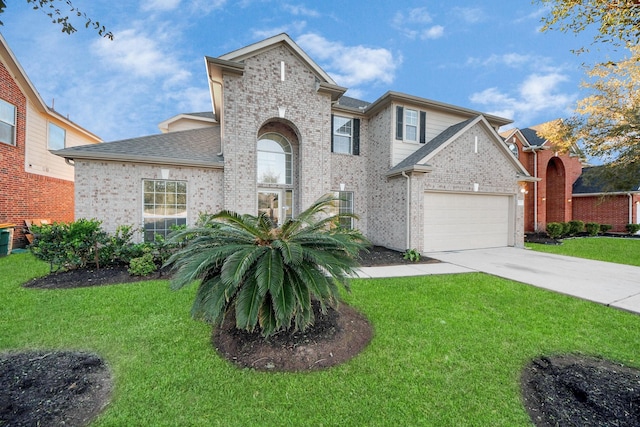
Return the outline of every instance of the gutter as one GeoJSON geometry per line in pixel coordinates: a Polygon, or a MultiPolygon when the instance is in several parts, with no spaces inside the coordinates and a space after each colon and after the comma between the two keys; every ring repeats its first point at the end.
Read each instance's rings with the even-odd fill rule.
{"type": "Polygon", "coordinates": [[[409,219],[411,205],[410,201],[411,189],[411,176],[407,175],[405,171],[402,171],[401,174],[403,177],[407,179],[406,209],[406,250],[412,249],[410,248],[411,236],[411,223],[409,219]]]}

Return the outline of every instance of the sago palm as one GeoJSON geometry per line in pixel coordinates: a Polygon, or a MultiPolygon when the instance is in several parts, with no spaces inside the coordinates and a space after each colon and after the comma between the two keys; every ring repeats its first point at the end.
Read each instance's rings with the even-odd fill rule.
{"type": "Polygon", "coordinates": [[[206,223],[197,228],[184,230],[173,237],[177,242],[184,238],[188,243],[167,261],[175,271],[172,281],[172,289],[179,289],[194,282],[199,284],[192,310],[192,315],[218,326],[230,310],[235,310],[236,328],[251,331],[258,329],[265,338],[278,331],[287,329],[304,330],[315,321],[311,302],[317,299],[323,313],[338,303],[340,285],[349,290],[349,280],[358,264],[357,259],[359,251],[367,247],[369,243],[359,231],[340,227],[340,219],[354,215],[335,212],[336,198],[326,195],[296,217],[276,228],[267,216],[240,215],[226,210],[211,216],[206,223]]]}

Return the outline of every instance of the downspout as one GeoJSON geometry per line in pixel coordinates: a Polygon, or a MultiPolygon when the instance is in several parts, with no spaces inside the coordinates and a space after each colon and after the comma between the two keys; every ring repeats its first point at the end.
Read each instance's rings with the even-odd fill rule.
{"type": "MultiPolygon", "coordinates": [[[[534,230],[537,234],[538,230],[538,182],[537,179],[534,183],[534,230]]],[[[537,154],[537,150],[532,150],[534,155],[534,178],[538,178],[538,171],[537,154]]]]}
{"type": "Polygon", "coordinates": [[[411,228],[411,221],[409,220],[411,203],[410,205],[411,183],[410,176],[406,174],[403,170],[401,175],[407,179],[407,183],[406,206],[406,250],[412,249],[410,248],[411,228]]]}
{"type": "Polygon", "coordinates": [[[631,193],[628,193],[629,206],[629,210],[628,215],[629,219],[628,223],[630,224],[634,223],[633,218],[633,197],[631,193]]]}

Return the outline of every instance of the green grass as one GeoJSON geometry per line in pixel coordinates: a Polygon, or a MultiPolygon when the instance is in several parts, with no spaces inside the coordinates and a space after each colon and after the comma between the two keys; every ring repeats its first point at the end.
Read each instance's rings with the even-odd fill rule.
{"type": "Polygon", "coordinates": [[[630,238],[593,237],[589,238],[565,239],[561,245],[547,245],[543,244],[527,243],[526,246],[537,251],[590,259],[631,265],[636,266],[640,266],[640,239],[630,238]]]}
{"type": "Polygon", "coordinates": [[[293,374],[256,372],[238,369],[219,357],[211,345],[211,327],[190,319],[189,310],[194,290],[171,292],[166,281],[66,290],[26,290],[19,285],[31,277],[46,274],[48,267],[25,253],[0,259],[0,351],[23,349],[79,349],[97,352],[107,360],[115,378],[115,391],[111,404],[94,425],[101,426],[145,425],[162,426],[363,426],[431,425],[436,426],[525,426],[531,424],[520,399],[519,372],[529,360],[539,355],[572,352],[605,357],[633,366],[640,367],[640,316],[483,274],[471,274],[354,281],[347,300],[369,318],[375,329],[374,339],[365,351],[348,363],[321,372],[293,374]]]}

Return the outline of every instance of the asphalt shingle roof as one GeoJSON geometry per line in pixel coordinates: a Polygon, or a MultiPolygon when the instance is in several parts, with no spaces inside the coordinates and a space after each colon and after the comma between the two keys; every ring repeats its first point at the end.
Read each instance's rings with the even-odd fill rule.
{"type": "MultiPolygon", "coordinates": [[[[573,185],[573,189],[572,190],[573,194],[598,194],[611,192],[610,187],[606,180],[607,178],[599,173],[602,167],[603,166],[592,166],[594,167],[583,168],[581,176],[577,179],[573,185]]],[[[617,191],[625,192],[635,192],[640,191],[640,181],[634,185],[630,185],[626,188],[622,188],[617,191]]]]}
{"type": "Polygon", "coordinates": [[[221,166],[223,162],[223,157],[218,155],[221,150],[220,126],[213,126],[204,128],[173,132],[135,138],[99,144],[74,147],[53,151],[54,154],[71,159],[88,159],[170,164],[201,166],[221,166]]]}
{"type": "Polygon", "coordinates": [[[400,171],[409,167],[416,165],[425,157],[447,142],[451,138],[470,123],[477,119],[474,117],[449,127],[437,136],[392,168],[389,172],[392,173],[396,171],[400,171]]]}
{"type": "Polygon", "coordinates": [[[520,129],[521,132],[525,138],[526,138],[530,145],[535,146],[542,146],[546,141],[546,139],[542,138],[538,135],[536,130],[529,128],[523,128],[525,129],[520,129]]]}

